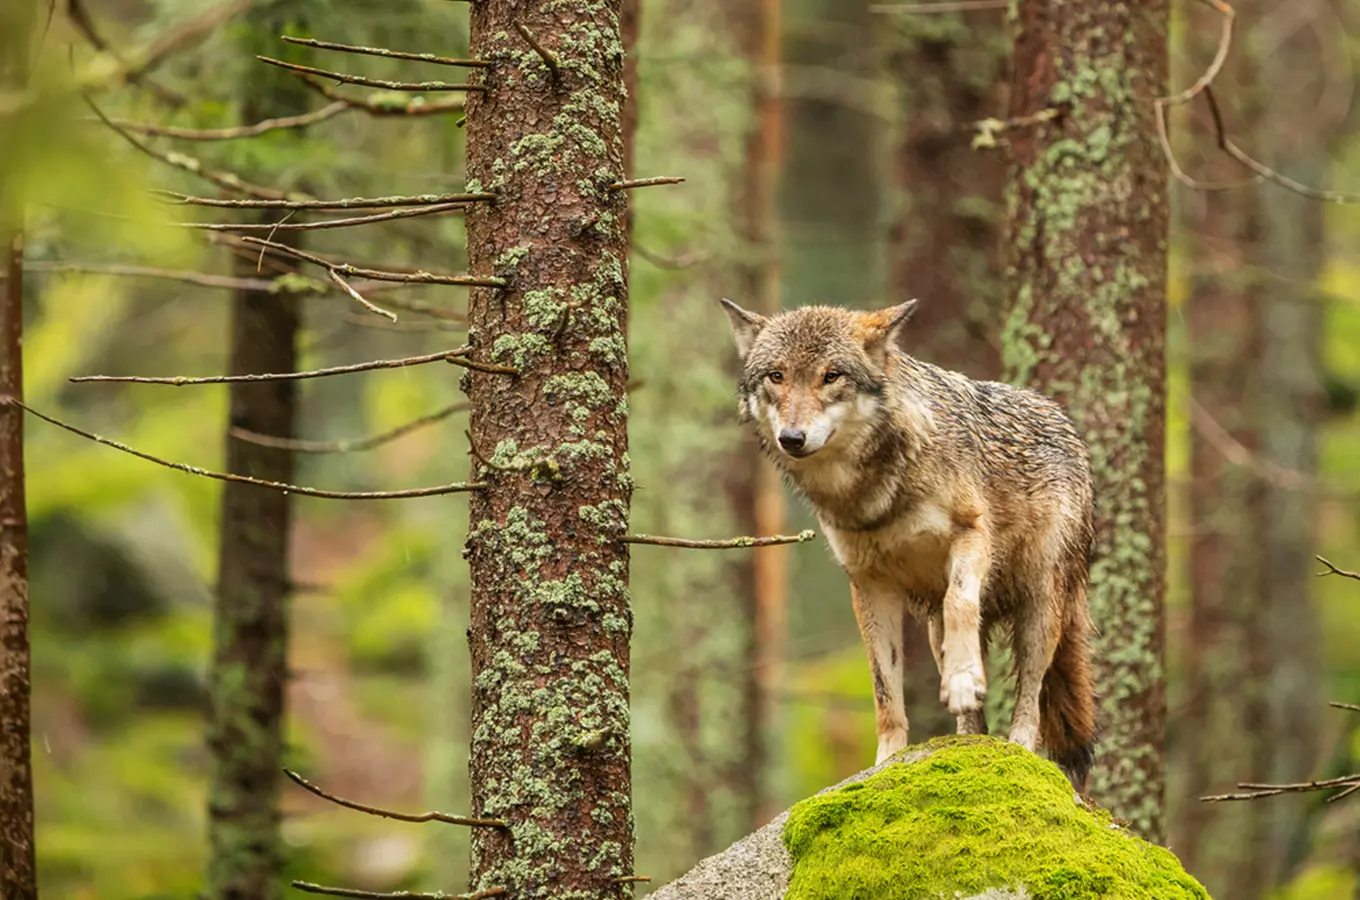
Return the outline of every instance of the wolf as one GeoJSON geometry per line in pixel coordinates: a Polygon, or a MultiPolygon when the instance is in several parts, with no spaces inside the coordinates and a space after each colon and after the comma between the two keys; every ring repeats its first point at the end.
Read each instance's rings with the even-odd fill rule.
{"type": "Polygon", "coordinates": [[[996,382],[978,381],[915,359],[898,346],[917,300],[870,313],[816,305],[761,317],[724,298],[742,367],[739,386],[739,420],[753,426],[761,446],[790,484],[810,502],[836,559],[849,576],[854,612],[866,646],[874,689],[879,763],[909,744],[903,697],[903,615],[925,620],[940,679],[939,697],[956,719],[958,733],[986,733],[984,652],[989,632],[997,624],[1011,631],[1017,698],[1008,739],[1034,752],[1044,748],[1084,793],[1096,737],[1087,583],[1094,537],[1092,476],[1088,449],[1059,405],[1032,391],[996,382]]]}

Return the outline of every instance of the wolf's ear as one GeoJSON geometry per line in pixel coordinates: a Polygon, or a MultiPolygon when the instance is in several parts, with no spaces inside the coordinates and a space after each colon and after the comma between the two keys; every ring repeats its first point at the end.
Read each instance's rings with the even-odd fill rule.
{"type": "Polygon", "coordinates": [[[728,314],[739,354],[743,360],[747,356],[757,336],[767,323],[767,318],[746,310],[727,298],[721,298],[720,302],[728,314]]]}
{"type": "Polygon", "coordinates": [[[902,304],[869,314],[864,341],[865,350],[873,362],[881,368],[885,365],[889,349],[896,344],[904,325],[911,317],[918,305],[918,299],[911,299],[902,304]]]}

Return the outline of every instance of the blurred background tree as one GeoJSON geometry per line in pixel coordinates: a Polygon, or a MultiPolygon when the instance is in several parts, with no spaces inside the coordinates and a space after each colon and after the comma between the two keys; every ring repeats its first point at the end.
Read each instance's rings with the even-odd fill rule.
{"type": "MultiPolygon", "coordinates": [[[[1325,712],[1325,701],[1360,697],[1360,630],[1348,584],[1309,575],[1315,551],[1353,569],[1360,558],[1360,309],[1354,209],[1307,200],[1269,183],[1205,193],[1174,183],[1168,318],[1167,519],[1168,838],[1216,896],[1330,898],[1360,891],[1357,805],[1304,796],[1278,805],[1201,807],[1193,798],[1246,777],[1289,781],[1354,771],[1360,747],[1354,718],[1325,712]]],[[[104,899],[188,896],[202,887],[210,762],[203,743],[221,492],[215,483],[166,471],[30,421],[27,426],[39,877],[48,896],[104,899]]],[[[924,318],[904,339],[910,351],[977,376],[996,375],[1004,290],[995,259],[1007,143],[971,150],[977,119],[1006,118],[1004,11],[996,5],[959,12],[786,0],[778,93],[784,125],[772,236],[783,304],[879,305],[917,295],[924,318]]],[[[140,154],[89,115],[73,85],[108,81],[124,62],[217,5],[210,0],[92,1],[37,16],[31,59],[42,101],[21,118],[0,108],[6,179],[27,199],[26,380],[31,405],[161,456],[222,470],[227,388],[164,389],[64,383],[85,372],[214,374],[226,370],[233,279],[274,280],[280,271],[238,269],[228,251],[178,227],[148,187],[205,193],[203,181],[140,154]],[[70,9],[82,10],[106,50],[95,50],[70,9]],[[179,280],[192,271],[228,281],[179,280]]],[[[734,21],[755,5],[701,0],[642,0],[637,55],[636,173],[684,175],[686,184],[633,196],[630,433],[635,531],[715,537],[747,531],[749,510],[727,488],[750,448],[735,421],[729,339],[716,297],[741,300],[753,257],[738,198],[756,115],[750,47],[734,21]]],[[[284,758],[339,794],[402,808],[467,809],[467,574],[446,521],[463,515],[457,496],[357,505],[295,497],[289,575],[294,589],[284,758]]],[[[635,869],[661,882],[748,831],[751,799],[744,687],[751,679],[748,558],[638,547],[632,553],[635,869]]],[[[1287,175],[1342,191],[1360,189],[1352,97],[1355,4],[1261,3],[1241,4],[1238,36],[1217,93],[1236,141],[1287,175]]],[[[781,808],[873,760],[871,686],[843,577],[821,545],[790,547],[782,677],[773,685],[761,782],[769,808],[781,808]]],[[[462,190],[464,140],[456,114],[382,118],[351,105],[306,129],[257,140],[199,141],[148,134],[152,145],[216,168],[330,197],[462,190]]],[[[467,879],[467,834],[369,821],[290,788],[280,796],[286,876],[380,890],[451,889],[467,879]]],[[[282,48],[241,6],[232,17],[130,79],[114,78],[96,101],[115,119],[197,130],[230,128],[266,112],[246,109],[240,88],[262,75],[242,46],[282,48]]],[[[458,339],[461,288],[405,285],[385,295],[415,310],[390,329],[311,280],[299,302],[298,368],[435,351],[458,339]]],[[[378,435],[461,401],[450,373],[426,367],[300,384],[295,434],[321,444],[378,435]]],[[[365,451],[295,454],[296,482],[375,491],[462,479],[465,420],[455,413],[365,451]]],[[[340,5],[308,0],[317,37],[458,56],[467,53],[466,5],[426,0],[340,5]]],[[[449,215],[311,235],[308,246],[380,268],[465,267],[463,221],[449,215]]],[[[1243,173],[1216,149],[1202,101],[1171,115],[1181,165],[1203,180],[1240,180],[1243,173]]],[[[1219,18],[1175,9],[1172,89],[1197,79],[1216,50],[1219,18]]],[[[908,689],[914,740],[943,730],[928,653],[908,689]]],[[[399,100],[379,90],[327,88],[379,111],[399,100]]],[[[348,71],[400,78],[388,60],[346,57],[348,71]]],[[[799,501],[787,499],[788,531],[810,524],[799,501]]]]}

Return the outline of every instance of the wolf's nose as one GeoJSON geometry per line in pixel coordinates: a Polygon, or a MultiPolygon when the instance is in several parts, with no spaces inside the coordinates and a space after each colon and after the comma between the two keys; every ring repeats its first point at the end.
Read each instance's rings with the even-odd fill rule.
{"type": "Polygon", "coordinates": [[[778,438],[778,442],[783,449],[791,452],[795,452],[803,449],[806,439],[806,435],[804,430],[784,428],[779,433],[778,438]]]}

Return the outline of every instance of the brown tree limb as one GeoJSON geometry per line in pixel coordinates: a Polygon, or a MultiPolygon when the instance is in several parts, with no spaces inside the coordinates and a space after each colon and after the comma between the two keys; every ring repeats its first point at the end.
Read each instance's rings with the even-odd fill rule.
{"type": "Polygon", "coordinates": [[[192,377],[180,376],[151,377],[141,376],[109,376],[103,375],[77,376],[67,379],[73,383],[121,383],[164,384],[176,386],[244,382],[299,380],[391,368],[400,368],[442,361],[477,370],[500,374],[517,374],[517,370],[510,367],[474,362],[466,358],[469,349],[466,347],[424,355],[395,359],[376,360],[362,363],[295,372],[192,377]]]}
{"type": "Polygon", "coordinates": [[[327,273],[330,279],[348,295],[366,309],[373,313],[387,318],[394,323],[398,320],[396,314],[373,304],[365,298],[338,274],[332,269],[328,269],[327,273]]]}
{"type": "Polygon", "coordinates": [[[196,129],[140,123],[111,118],[111,122],[131,133],[193,141],[215,141],[254,137],[271,131],[303,127],[324,121],[353,108],[343,101],[335,101],[315,111],[300,115],[266,119],[250,125],[213,129],[196,129]]]}
{"type": "Polygon", "coordinates": [[[367,451],[390,442],[427,426],[444,420],[456,413],[467,409],[466,402],[458,402],[408,422],[387,431],[361,438],[330,441],[316,441],[269,436],[239,428],[231,428],[231,435],[237,439],[261,445],[300,453],[323,454],[367,451]]]}
{"type": "Polygon", "coordinates": [[[59,274],[73,273],[155,278],[175,281],[205,287],[233,290],[270,290],[275,283],[271,278],[249,279],[183,270],[173,270],[131,265],[90,263],[36,261],[26,261],[25,266],[29,271],[59,274]]]}
{"type": "Polygon", "coordinates": [[[177,205],[186,205],[211,207],[310,210],[355,209],[412,206],[427,206],[468,203],[494,200],[497,195],[492,192],[454,193],[345,198],[334,200],[310,200],[288,199],[273,200],[200,197],[166,190],[154,190],[153,193],[177,205]]]}
{"type": "Polygon", "coordinates": [[[906,4],[880,4],[870,6],[870,12],[884,14],[929,14],[1004,9],[1008,4],[1008,0],[940,0],[942,2],[906,4]]]}
{"type": "Polygon", "coordinates": [[[657,177],[626,180],[615,182],[609,185],[610,190],[629,190],[643,187],[684,183],[685,177],[662,176],[657,177]]]}
{"type": "Polygon", "coordinates": [[[416,892],[408,891],[386,892],[375,892],[357,889],[324,886],[304,881],[293,881],[292,885],[295,889],[310,893],[353,898],[364,898],[364,900],[489,900],[489,898],[503,896],[506,892],[504,888],[492,888],[469,894],[449,894],[442,892],[416,892]]]}
{"type": "Polygon", "coordinates": [[[505,279],[495,277],[438,275],[426,272],[401,273],[357,267],[352,265],[332,262],[321,257],[264,239],[248,237],[241,237],[240,242],[264,247],[314,264],[346,276],[355,275],[381,281],[408,283],[501,287],[507,285],[505,279]]]}
{"type": "Polygon", "coordinates": [[[116,449],[150,462],[188,474],[222,481],[254,485],[260,487],[299,495],[330,499],[356,500],[401,499],[483,490],[486,485],[479,483],[451,483],[432,487],[392,491],[360,492],[333,491],[268,481],[229,473],[221,473],[163,459],[69,424],[40,412],[12,397],[0,397],[0,403],[8,402],[49,423],[93,442],[116,449]]]}
{"type": "MultiPolygon", "coordinates": [[[[1325,566],[1327,567],[1328,571],[1317,573],[1319,576],[1336,575],[1346,578],[1360,580],[1360,573],[1341,569],[1337,567],[1324,557],[1319,555],[1314,557],[1325,566]]],[[[1342,708],[1360,710],[1360,707],[1356,707],[1349,705],[1332,703],[1332,705],[1342,708]]]]}
{"type": "Polygon", "coordinates": [[[560,80],[560,68],[556,56],[545,48],[530,29],[521,22],[517,22],[515,26],[518,32],[541,59],[549,70],[554,81],[560,80]]]}
{"type": "Polygon", "coordinates": [[[414,823],[421,823],[434,821],[470,827],[479,827],[506,828],[506,823],[499,819],[458,816],[436,811],[429,811],[417,814],[403,813],[366,805],[331,794],[291,770],[284,769],[284,774],[300,786],[317,796],[343,807],[379,817],[414,823]]]}
{"type": "Polygon", "coordinates": [[[490,66],[489,61],[483,60],[443,57],[428,53],[418,53],[398,51],[381,48],[344,44],[320,40],[282,35],[282,40],[294,44],[315,48],[395,59],[410,60],[448,66],[460,67],[483,68],[490,66]]]}
{"type": "Polygon", "coordinates": [[[175,223],[183,227],[196,230],[233,232],[248,231],[264,231],[271,234],[276,231],[300,231],[323,230],[357,226],[401,219],[441,214],[452,211],[463,211],[467,203],[457,202],[399,209],[371,215],[300,223],[290,223],[283,221],[271,223],[175,223]]]}
{"type": "Polygon", "coordinates": [[[256,56],[260,61],[283,68],[295,73],[321,77],[341,83],[378,88],[385,90],[419,92],[442,92],[447,91],[470,92],[480,92],[486,90],[485,86],[465,83],[456,83],[439,81],[407,82],[391,81],[337,72],[283,61],[264,56],[256,56]]]}
{"type": "Polygon", "coordinates": [[[365,98],[353,97],[338,91],[314,78],[303,75],[303,79],[307,86],[329,100],[337,101],[376,117],[391,117],[400,116],[419,117],[465,111],[465,102],[462,97],[436,102],[427,102],[419,96],[402,103],[391,102],[390,95],[365,98]]]}
{"type": "Polygon", "coordinates": [[[779,535],[763,537],[740,537],[722,540],[697,540],[639,534],[624,535],[618,538],[620,542],[634,544],[647,544],[674,548],[693,549],[742,549],[808,542],[816,538],[814,530],[808,529],[796,535],[779,535]]]}

